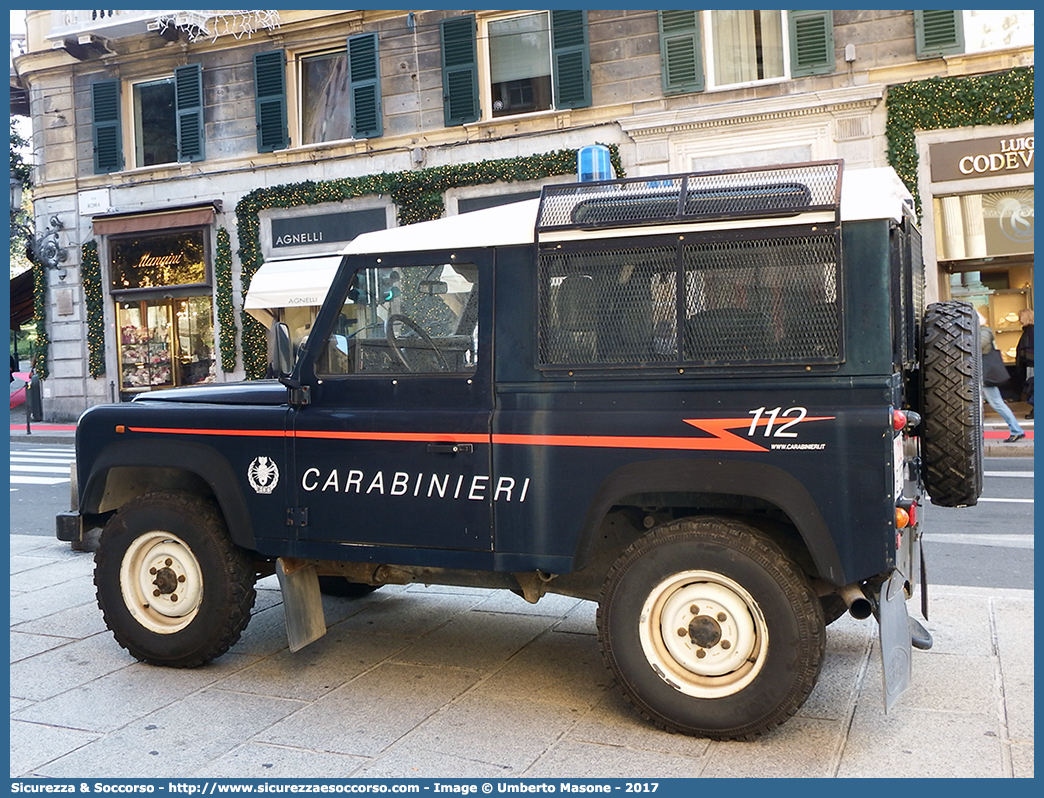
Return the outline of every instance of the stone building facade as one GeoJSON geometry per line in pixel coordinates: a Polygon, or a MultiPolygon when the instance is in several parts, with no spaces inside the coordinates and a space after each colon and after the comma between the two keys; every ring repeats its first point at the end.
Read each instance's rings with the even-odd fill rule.
{"type": "MultiPolygon", "coordinates": [[[[59,243],[69,253],[62,270],[41,270],[44,408],[47,419],[73,419],[90,404],[124,400],[154,387],[257,377],[263,368],[263,313],[244,310],[251,282],[264,263],[280,262],[303,277],[314,259],[332,255],[356,234],[535,195],[543,184],[575,180],[576,150],[595,143],[610,147],[616,172],[636,176],[835,159],[850,169],[912,162],[899,173],[919,198],[929,264],[928,298],[968,295],[1006,315],[1009,303],[1032,307],[1032,98],[1019,100],[1019,86],[1032,85],[1033,12],[836,11],[277,11],[236,18],[177,11],[45,11],[27,11],[27,51],[14,65],[28,96],[33,129],[34,209],[38,229],[59,218],[59,243]],[[913,108],[939,86],[965,87],[936,108],[915,108],[913,139],[901,144],[894,128],[903,87],[926,87],[903,102],[913,108]],[[966,156],[985,167],[968,175],[931,169],[966,156]],[[1001,110],[969,116],[961,98],[973,95],[1001,110]],[[1005,213],[1020,224],[1021,244],[1004,240],[1005,213]],[[990,171],[990,146],[1005,157],[990,171]],[[991,244],[977,231],[984,225],[994,230],[991,244]]],[[[269,311],[308,327],[308,315],[286,308],[269,311]]]]}

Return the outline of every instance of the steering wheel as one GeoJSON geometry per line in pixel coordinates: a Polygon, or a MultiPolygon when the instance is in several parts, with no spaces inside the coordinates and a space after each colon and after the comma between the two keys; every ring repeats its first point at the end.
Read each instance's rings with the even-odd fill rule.
{"type": "Polygon", "coordinates": [[[399,342],[395,335],[394,324],[400,323],[409,328],[432,349],[436,356],[441,370],[450,371],[449,365],[444,356],[432,339],[419,325],[407,316],[400,314],[393,314],[386,320],[386,338],[389,346],[403,366],[409,371],[416,371],[408,362],[403,352],[400,348],[399,342]]]}

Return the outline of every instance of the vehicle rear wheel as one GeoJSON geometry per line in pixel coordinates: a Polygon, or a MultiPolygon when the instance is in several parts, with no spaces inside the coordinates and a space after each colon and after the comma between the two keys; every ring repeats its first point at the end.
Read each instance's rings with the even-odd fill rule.
{"type": "Polygon", "coordinates": [[[722,517],[678,520],[648,533],[628,548],[614,563],[604,585],[597,615],[599,641],[607,666],[626,697],[641,715],[665,730],[718,739],[751,739],[773,728],[793,715],[814,689],[826,645],[822,606],[807,578],[767,535],[744,523],[722,517]]]}
{"type": "Polygon", "coordinates": [[[948,301],[931,304],[926,311],[923,326],[921,385],[923,425],[922,440],[925,468],[925,488],[933,504],[946,507],[972,506],[976,504],[983,485],[983,443],[980,351],[978,314],[969,302],[948,301]]]}
{"type": "Polygon", "coordinates": [[[368,595],[378,589],[381,585],[372,585],[350,581],[343,577],[332,575],[319,575],[318,580],[321,594],[347,598],[358,598],[368,595]]]}
{"type": "Polygon", "coordinates": [[[255,596],[254,583],[255,573],[247,554],[230,541],[223,519],[214,504],[189,494],[171,491],[147,494],[129,502],[114,515],[103,531],[95,557],[95,585],[104,620],[119,644],[140,661],[172,667],[197,667],[221,655],[237,642],[249,619],[255,596]]]}

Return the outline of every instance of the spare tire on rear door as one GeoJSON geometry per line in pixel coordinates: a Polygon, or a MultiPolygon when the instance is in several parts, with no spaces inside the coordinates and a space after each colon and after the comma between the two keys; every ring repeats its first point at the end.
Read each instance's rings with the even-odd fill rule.
{"type": "Polygon", "coordinates": [[[983,485],[983,443],[981,381],[981,362],[978,314],[969,302],[947,301],[928,305],[923,324],[921,379],[922,417],[922,450],[926,490],[933,504],[947,507],[970,506],[977,504],[983,485]]]}

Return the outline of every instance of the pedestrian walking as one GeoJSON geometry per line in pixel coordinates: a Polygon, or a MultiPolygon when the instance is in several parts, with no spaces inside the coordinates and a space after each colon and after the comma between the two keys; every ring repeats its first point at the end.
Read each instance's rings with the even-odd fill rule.
{"type": "Polygon", "coordinates": [[[986,324],[986,320],[980,312],[980,346],[982,354],[982,395],[992,408],[998,413],[1008,426],[1009,436],[1004,442],[1010,443],[1022,440],[1026,436],[1014,414],[1005,402],[1001,394],[1000,387],[1008,382],[1010,378],[999,350],[995,347],[993,330],[986,324]]]}
{"type": "Polygon", "coordinates": [[[1022,327],[1022,334],[1016,346],[1016,365],[1022,378],[1022,392],[1030,407],[1030,411],[1025,417],[1033,420],[1034,390],[1034,367],[1033,358],[1034,330],[1034,314],[1032,309],[1026,308],[1019,312],[1019,320],[1022,327]]]}

